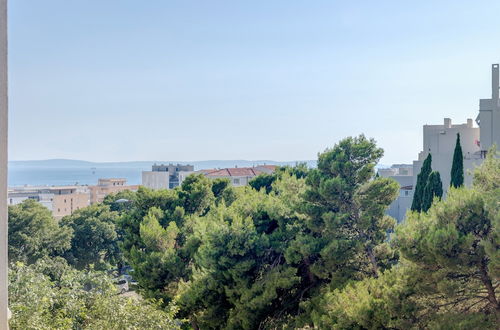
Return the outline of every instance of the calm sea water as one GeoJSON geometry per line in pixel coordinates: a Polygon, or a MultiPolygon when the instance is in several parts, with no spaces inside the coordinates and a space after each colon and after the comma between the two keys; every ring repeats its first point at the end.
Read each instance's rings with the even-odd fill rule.
{"type": "Polygon", "coordinates": [[[123,178],[127,179],[128,184],[141,184],[141,171],[150,170],[150,166],[138,167],[105,167],[101,168],[97,167],[94,168],[88,167],[55,168],[37,167],[9,166],[8,181],[9,186],[38,185],[71,185],[75,184],[86,185],[91,185],[96,184],[99,178],[123,178]]]}

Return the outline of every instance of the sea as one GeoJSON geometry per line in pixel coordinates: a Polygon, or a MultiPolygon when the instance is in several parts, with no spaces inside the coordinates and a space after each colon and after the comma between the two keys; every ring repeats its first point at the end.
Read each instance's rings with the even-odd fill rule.
{"type": "Polygon", "coordinates": [[[8,174],[8,183],[9,187],[24,186],[48,186],[71,185],[96,185],[99,178],[125,178],[128,184],[134,185],[141,183],[142,171],[151,170],[151,167],[72,167],[68,168],[60,167],[30,167],[10,166],[8,174]]]}
{"type": "MultiPolygon", "coordinates": [[[[8,169],[8,187],[31,186],[87,185],[93,185],[97,184],[99,178],[125,178],[128,184],[134,185],[141,184],[142,176],[142,171],[150,171],[153,164],[166,164],[171,163],[178,164],[193,164],[195,170],[234,167],[249,167],[262,164],[273,165],[294,165],[299,161],[293,161],[281,162],[266,160],[251,161],[245,160],[214,160],[187,162],[185,161],[172,161],[168,162],[160,161],[145,161],[102,163],[72,160],[59,159],[55,160],[17,161],[10,161],[8,169]]],[[[313,168],[316,164],[316,161],[303,161],[313,168]]]]}

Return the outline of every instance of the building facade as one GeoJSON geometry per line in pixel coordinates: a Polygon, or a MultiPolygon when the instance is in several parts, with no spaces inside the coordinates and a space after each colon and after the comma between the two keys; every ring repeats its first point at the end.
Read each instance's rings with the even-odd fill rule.
{"type": "Polygon", "coordinates": [[[499,150],[500,136],[500,111],[499,88],[499,64],[492,64],[492,95],[490,99],[480,99],[479,106],[479,114],[476,120],[480,128],[480,148],[483,158],[486,153],[493,144],[497,144],[497,150],[499,150]]]}
{"type": "Polygon", "coordinates": [[[133,191],[137,191],[140,185],[127,185],[127,180],[123,178],[100,178],[97,185],[88,187],[90,196],[90,204],[101,203],[107,195],[127,190],[133,191]]]}
{"type": "Polygon", "coordinates": [[[443,125],[424,125],[423,130],[423,151],[420,152],[417,160],[413,162],[413,185],[415,186],[423,162],[430,152],[432,156],[432,164],[431,166],[433,171],[439,171],[443,185],[444,195],[450,186],[451,174],[451,170],[456,142],[457,134],[460,134],[460,140],[463,154],[464,172],[464,182],[468,187],[472,182],[472,175],[471,170],[482,163],[481,150],[479,146],[480,136],[480,131],[479,127],[475,127],[472,119],[468,119],[466,123],[462,124],[453,125],[450,118],[445,118],[443,125]]]}
{"type": "Polygon", "coordinates": [[[60,219],[66,215],[70,215],[77,210],[90,205],[89,191],[87,186],[51,186],[49,187],[18,187],[9,189],[7,200],[8,205],[16,205],[28,199],[33,199],[48,208],[56,219],[60,219]]]}
{"type": "Polygon", "coordinates": [[[396,164],[386,169],[379,169],[378,174],[382,177],[391,178],[398,182],[400,187],[398,196],[390,205],[387,211],[387,214],[394,218],[399,222],[403,221],[407,211],[411,206],[413,198],[413,164],[396,164]]]}
{"type": "Polygon", "coordinates": [[[142,185],[148,188],[156,190],[161,189],[172,189],[180,185],[185,177],[190,174],[194,172],[194,165],[170,164],[166,165],[162,164],[160,165],[154,164],[151,171],[142,171],[142,185]]]}

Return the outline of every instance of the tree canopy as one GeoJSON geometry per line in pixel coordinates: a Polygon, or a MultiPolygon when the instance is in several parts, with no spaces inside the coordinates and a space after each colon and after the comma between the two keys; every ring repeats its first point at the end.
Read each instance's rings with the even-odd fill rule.
{"type": "Polygon", "coordinates": [[[431,165],[432,161],[432,155],[429,153],[422,165],[420,172],[417,176],[417,180],[414,192],[413,201],[412,200],[411,210],[420,212],[422,209],[424,195],[424,191],[428,181],[428,178],[432,171],[431,165]]]}
{"type": "Polygon", "coordinates": [[[454,151],[451,173],[450,186],[457,188],[464,184],[464,179],[463,158],[463,154],[460,142],[460,135],[461,134],[457,133],[456,145],[454,151]]]}
{"type": "Polygon", "coordinates": [[[71,239],[73,232],[71,228],[61,227],[58,223],[52,216],[51,211],[39,203],[31,199],[28,199],[23,202],[14,206],[9,206],[8,246],[9,250],[9,260],[14,261],[23,261],[29,263],[36,261],[39,258],[50,256],[57,256],[62,254],[71,247],[71,239]]]}

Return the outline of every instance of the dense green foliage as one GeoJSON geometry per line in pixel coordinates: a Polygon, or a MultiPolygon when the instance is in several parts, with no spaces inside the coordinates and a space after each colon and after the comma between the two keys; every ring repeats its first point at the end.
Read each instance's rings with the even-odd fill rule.
{"type": "Polygon", "coordinates": [[[21,263],[13,264],[9,271],[9,305],[12,315],[10,322],[10,329],[112,329],[180,329],[173,317],[175,309],[169,308],[165,311],[159,308],[157,304],[151,302],[118,296],[112,281],[103,273],[91,271],[78,271],[68,265],[61,259],[40,259],[30,266],[21,263]]]}
{"type": "Polygon", "coordinates": [[[324,313],[316,324],[326,328],[349,329],[355,328],[372,329],[390,328],[395,329],[497,329],[500,321],[499,289],[500,283],[500,273],[498,268],[500,240],[499,232],[500,218],[500,159],[496,159],[491,156],[475,171],[473,189],[451,189],[446,200],[438,201],[425,213],[411,212],[404,223],[398,226],[392,244],[400,252],[402,259],[397,266],[385,271],[379,278],[371,278],[352,283],[340,290],[335,290],[326,294],[324,313]]]}
{"type": "Polygon", "coordinates": [[[61,221],[62,227],[68,227],[72,229],[73,235],[71,242],[71,247],[65,254],[65,258],[78,269],[88,268],[91,264],[97,269],[105,269],[110,267],[119,263],[121,259],[121,253],[118,246],[118,235],[116,229],[116,222],[118,218],[118,213],[110,210],[109,206],[103,205],[94,205],[75,211],[72,215],[64,217],[61,221]]]}
{"type": "Polygon", "coordinates": [[[443,192],[442,183],[439,172],[435,171],[432,171],[429,176],[426,184],[424,188],[421,207],[421,210],[425,212],[430,208],[435,197],[436,198],[441,199],[443,192]]]}
{"type": "Polygon", "coordinates": [[[412,211],[418,211],[418,212],[422,211],[423,200],[424,196],[424,191],[428,181],[428,178],[432,171],[431,165],[432,161],[432,155],[429,153],[423,163],[419,174],[418,174],[412,203],[411,208],[412,211]]]}
{"type": "Polygon", "coordinates": [[[60,255],[71,247],[72,228],[62,228],[53,217],[50,211],[45,207],[33,200],[29,199],[22,203],[14,206],[9,206],[9,230],[8,234],[9,238],[9,260],[14,261],[21,261],[31,263],[40,258],[60,255]]]}
{"type": "Polygon", "coordinates": [[[456,188],[461,187],[464,183],[464,179],[463,158],[463,154],[460,142],[460,135],[461,134],[457,133],[456,145],[454,151],[451,173],[450,186],[456,188]]]}
{"type": "Polygon", "coordinates": [[[30,265],[14,265],[11,274],[14,319],[18,328],[36,322],[52,327],[117,328],[151,328],[174,327],[172,303],[177,307],[175,318],[188,321],[184,327],[195,329],[278,329],[301,328],[338,329],[496,329],[500,318],[500,161],[492,150],[484,163],[475,171],[473,188],[451,188],[446,199],[441,200],[442,186],[439,173],[431,171],[431,155],[426,160],[419,175],[420,185],[419,209],[408,213],[407,220],[399,226],[385,212],[398,193],[400,187],[394,180],[374,176],[374,168],[384,152],[373,141],[362,136],[345,139],[319,155],[317,168],[309,170],[303,166],[280,168],[273,175],[257,177],[250,186],[233,188],[228,180],[210,180],[200,175],[191,175],[176,189],[154,191],[147,189],[108,196],[103,204],[83,209],[57,224],[32,202],[15,208],[18,217],[25,216],[36,224],[43,220],[51,225],[54,233],[66,233],[65,246],[54,248],[52,238],[39,226],[32,225],[35,237],[49,237],[31,242],[23,238],[30,251],[36,246],[43,246],[44,253],[23,255],[19,243],[12,250],[30,265]],[[111,294],[107,277],[90,266],[105,268],[116,264],[122,257],[134,270],[134,278],[139,282],[139,292],[145,301],[134,303],[111,294]],[[73,265],[89,270],[84,273],[67,266],[65,260],[55,255],[62,255],[73,265]],[[34,302],[28,300],[29,290],[33,289],[34,302]],[[94,235],[98,244],[86,245],[94,235]],[[114,253],[118,245],[124,256],[114,253]],[[132,320],[132,313],[142,314],[132,320]],[[22,285],[30,289],[23,292],[22,285]]]}
{"type": "Polygon", "coordinates": [[[265,189],[266,193],[270,193],[272,189],[273,183],[280,179],[284,175],[292,175],[299,179],[306,177],[309,171],[306,163],[298,163],[294,166],[278,166],[272,174],[261,174],[249,181],[249,186],[258,191],[259,191],[263,188],[265,189]]]}

